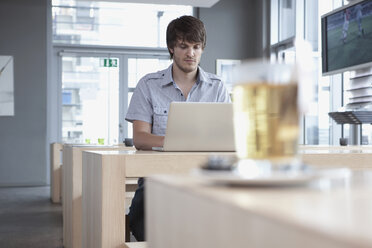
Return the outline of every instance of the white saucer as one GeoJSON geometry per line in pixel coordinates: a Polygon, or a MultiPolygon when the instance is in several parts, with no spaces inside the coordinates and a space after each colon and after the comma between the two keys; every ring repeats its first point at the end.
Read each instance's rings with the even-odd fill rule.
{"type": "Polygon", "coordinates": [[[301,185],[306,184],[310,182],[317,177],[315,174],[310,172],[304,173],[289,174],[285,173],[273,173],[266,176],[244,177],[238,174],[233,172],[205,171],[199,170],[196,174],[206,180],[212,183],[219,184],[239,186],[284,186],[301,185]]]}
{"type": "Polygon", "coordinates": [[[245,176],[236,171],[212,171],[208,170],[198,169],[194,171],[194,175],[200,177],[204,182],[216,184],[236,186],[294,186],[305,185],[313,181],[320,179],[334,179],[345,178],[350,176],[350,170],[346,168],[337,168],[333,169],[311,169],[303,171],[287,172],[289,171],[277,171],[269,173],[256,174],[256,175],[251,177],[245,176]]]}

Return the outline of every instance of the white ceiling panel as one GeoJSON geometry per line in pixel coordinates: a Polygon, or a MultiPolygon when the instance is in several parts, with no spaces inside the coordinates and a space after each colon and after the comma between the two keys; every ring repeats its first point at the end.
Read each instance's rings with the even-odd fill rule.
{"type": "MultiPolygon", "coordinates": [[[[189,5],[195,7],[204,7],[208,8],[211,7],[219,1],[220,0],[97,0],[95,1],[100,1],[119,2],[138,3],[158,4],[162,4],[179,5],[189,5]]],[[[84,0],[80,0],[82,1],[84,0]]]]}

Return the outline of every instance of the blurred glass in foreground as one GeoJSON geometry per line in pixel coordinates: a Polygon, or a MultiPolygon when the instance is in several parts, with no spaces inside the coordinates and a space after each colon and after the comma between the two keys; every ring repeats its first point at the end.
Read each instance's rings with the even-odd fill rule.
{"type": "Polygon", "coordinates": [[[268,162],[272,165],[281,164],[289,165],[295,162],[297,158],[299,127],[298,82],[296,68],[294,65],[280,64],[262,60],[243,62],[235,71],[233,93],[235,136],[235,140],[238,158],[242,161],[247,160],[254,160],[257,162],[268,162]]]}

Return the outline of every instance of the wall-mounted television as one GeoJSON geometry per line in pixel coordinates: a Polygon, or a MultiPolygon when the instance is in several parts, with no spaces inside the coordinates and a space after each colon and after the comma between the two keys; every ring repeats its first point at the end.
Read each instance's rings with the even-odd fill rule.
{"type": "Polygon", "coordinates": [[[358,1],[354,1],[349,4],[324,15],[321,18],[322,59],[322,75],[329,75],[352,70],[356,70],[369,67],[372,67],[372,0],[360,0],[358,1]]]}

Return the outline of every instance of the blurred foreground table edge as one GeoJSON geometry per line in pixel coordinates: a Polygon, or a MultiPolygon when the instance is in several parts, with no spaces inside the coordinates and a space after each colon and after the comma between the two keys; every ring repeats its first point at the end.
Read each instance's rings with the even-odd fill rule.
{"type": "Polygon", "coordinates": [[[218,248],[235,247],[263,248],[270,247],[324,247],[328,248],[359,247],[372,247],[372,236],[370,232],[372,225],[372,182],[372,170],[352,171],[353,179],[335,182],[335,186],[326,183],[321,187],[309,186],[274,188],[266,187],[232,187],[209,185],[192,176],[159,176],[151,177],[147,180],[146,203],[146,230],[148,247],[155,248],[182,248],[191,247],[195,248],[210,247],[218,248]]]}

